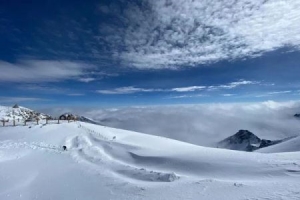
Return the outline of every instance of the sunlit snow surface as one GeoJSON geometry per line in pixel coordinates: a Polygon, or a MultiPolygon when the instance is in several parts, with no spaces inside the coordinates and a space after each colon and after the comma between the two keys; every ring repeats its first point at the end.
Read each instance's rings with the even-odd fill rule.
{"type": "Polygon", "coordinates": [[[93,199],[300,199],[300,153],[296,152],[272,154],[239,152],[235,151],[202,147],[165,138],[80,122],[58,124],[38,125],[32,124],[30,126],[0,127],[0,199],[93,199]],[[67,145],[68,151],[62,151],[62,145],[67,145]]]}

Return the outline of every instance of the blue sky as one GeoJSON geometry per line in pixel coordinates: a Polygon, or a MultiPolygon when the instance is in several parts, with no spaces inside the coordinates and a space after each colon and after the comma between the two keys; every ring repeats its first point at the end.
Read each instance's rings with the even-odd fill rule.
{"type": "Polygon", "coordinates": [[[221,0],[204,1],[196,0],[167,0],[153,1],[149,0],[81,1],[9,1],[3,0],[0,5],[0,104],[14,104],[46,106],[97,106],[101,107],[139,105],[189,104],[216,102],[253,102],[269,100],[282,101],[299,99],[300,95],[300,36],[300,2],[293,0],[276,0],[272,1],[254,0],[242,0],[238,2],[221,0]]]}

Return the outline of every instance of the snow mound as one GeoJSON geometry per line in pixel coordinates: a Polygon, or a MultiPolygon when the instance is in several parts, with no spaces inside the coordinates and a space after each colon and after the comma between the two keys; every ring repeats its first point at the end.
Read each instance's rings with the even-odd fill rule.
{"type": "Polygon", "coordinates": [[[139,181],[162,182],[171,182],[176,180],[180,177],[173,173],[167,173],[160,171],[151,170],[146,168],[140,168],[136,165],[125,160],[127,156],[128,159],[133,154],[127,150],[126,145],[125,146],[115,143],[111,143],[111,140],[104,136],[100,133],[81,125],[78,127],[82,129],[88,134],[86,135],[75,136],[74,138],[68,138],[66,141],[66,146],[72,151],[72,155],[75,160],[97,170],[97,166],[101,167],[106,166],[100,171],[106,171],[106,173],[110,173],[120,177],[127,178],[131,179],[131,181],[137,180],[139,181]]]}

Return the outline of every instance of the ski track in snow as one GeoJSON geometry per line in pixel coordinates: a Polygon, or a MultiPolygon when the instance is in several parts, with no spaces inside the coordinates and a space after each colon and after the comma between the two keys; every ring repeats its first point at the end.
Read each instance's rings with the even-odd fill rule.
{"type": "Polygon", "coordinates": [[[3,149],[15,149],[22,148],[35,150],[39,150],[51,152],[62,153],[62,151],[61,147],[58,147],[54,145],[52,145],[45,143],[41,142],[41,143],[34,142],[28,143],[30,142],[15,142],[7,141],[3,141],[1,142],[0,143],[0,150],[3,149]]]}

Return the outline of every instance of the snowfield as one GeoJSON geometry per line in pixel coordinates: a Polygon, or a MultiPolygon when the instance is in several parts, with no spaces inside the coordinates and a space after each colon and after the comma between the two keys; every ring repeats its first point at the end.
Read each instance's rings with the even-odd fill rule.
{"type": "Polygon", "coordinates": [[[80,122],[41,125],[31,124],[30,126],[0,127],[0,199],[57,199],[145,199],[260,199],[300,199],[300,152],[278,153],[271,153],[243,152],[198,146],[161,137],[80,122]],[[68,150],[63,152],[62,145],[67,146],[68,150]]]}

